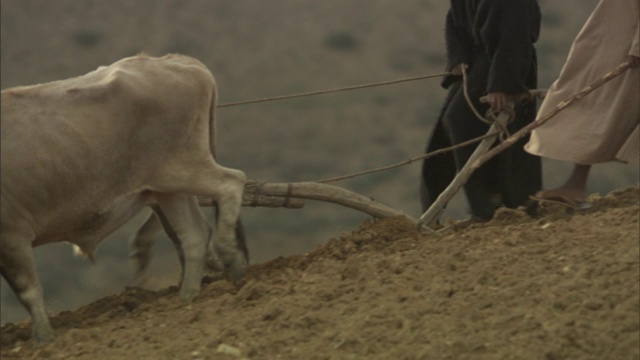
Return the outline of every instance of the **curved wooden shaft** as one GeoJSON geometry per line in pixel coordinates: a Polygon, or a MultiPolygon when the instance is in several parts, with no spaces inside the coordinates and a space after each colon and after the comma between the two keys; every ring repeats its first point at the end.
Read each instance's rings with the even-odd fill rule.
{"type": "Polygon", "coordinates": [[[374,217],[381,218],[400,216],[404,216],[411,221],[416,222],[414,218],[380,203],[368,197],[361,195],[349,190],[328,184],[309,182],[285,183],[273,183],[261,182],[252,180],[247,182],[245,186],[245,198],[260,195],[288,198],[292,201],[297,198],[316,200],[334,203],[366,213],[374,217]]]}
{"type": "MultiPolygon", "coordinates": [[[[305,201],[301,198],[288,198],[281,196],[258,195],[245,192],[243,198],[243,206],[254,207],[267,207],[276,208],[281,207],[293,209],[299,209],[304,207],[305,201]]],[[[199,206],[213,206],[213,200],[206,198],[199,198],[199,206]]]]}
{"type": "MultiPolygon", "coordinates": [[[[467,181],[475,170],[478,168],[474,166],[475,161],[483,155],[487,153],[496,140],[497,134],[496,135],[485,139],[481,142],[466,163],[446,189],[440,194],[436,200],[420,218],[418,222],[418,229],[422,228],[423,226],[432,227],[436,222],[444,211],[448,203],[459,190],[467,181]]],[[[508,124],[510,116],[508,112],[501,112],[496,119],[497,124],[492,124],[487,134],[495,132],[508,124]]],[[[513,110],[513,102],[509,101],[507,106],[513,110]]]]}

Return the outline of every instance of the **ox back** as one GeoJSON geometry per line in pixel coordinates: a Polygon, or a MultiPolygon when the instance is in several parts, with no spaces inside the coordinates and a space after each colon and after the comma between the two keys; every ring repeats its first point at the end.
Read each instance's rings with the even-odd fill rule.
{"type": "Polygon", "coordinates": [[[246,177],[243,172],[219,166],[215,159],[215,127],[214,114],[217,92],[213,76],[200,61],[177,54],[154,58],[142,55],[124,59],[80,77],[38,85],[14,88],[2,91],[1,136],[1,198],[0,271],[32,317],[35,337],[38,342],[50,341],[54,336],[45,309],[41,287],[35,270],[32,247],[67,240],[91,256],[101,241],[144,208],[150,206],[160,212],[178,241],[184,258],[180,295],[187,300],[199,292],[211,229],[198,207],[197,196],[212,198],[219,208],[214,249],[233,280],[241,279],[246,270],[247,259],[238,246],[236,231],[246,177]]]}

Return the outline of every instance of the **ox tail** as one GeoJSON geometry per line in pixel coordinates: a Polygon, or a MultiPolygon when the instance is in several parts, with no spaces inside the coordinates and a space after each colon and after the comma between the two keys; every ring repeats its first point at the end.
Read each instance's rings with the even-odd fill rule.
{"type": "MultiPolygon", "coordinates": [[[[218,98],[217,87],[214,85],[210,107],[209,117],[210,115],[210,125],[209,129],[210,133],[210,150],[213,157],[217,162],[216,145],[216,123],[215,118],[218,98]]],[[[242,251],[248,263],[249,263],[249,251],[246,242],[246,238],[243,225],[241,220],[239,217],[238,219],[235,230],[238,249],[242,251]]],[[[217,225],[219,214],[219,209],[216,203],[215,205],[215,219],[217,225]]]]}
{"type": "MultiPolygon", "coordinates": [[[[242,251],[248,263],[250,259],[249,255],[249,251],[246,242],[246,238],[243,225],[241,219],[239,218],[236,224],[235,235],[236,233],[237,245],[238,249],[242,251]]],[[[215,208],[215,214],[216,224],[219,216],[219,209],[216,203],[215,208]]]]}
{"type": "Polygon", "coordinates": [[[210,125],[209,130],[210,134],[209,146],[210,144],[210,151],[215,161],[217,161],[216,148],[216,133],[217,135],[215,117],[218,97],[217,90],[215,83],[213,88],[209,114],[210,125]]]}

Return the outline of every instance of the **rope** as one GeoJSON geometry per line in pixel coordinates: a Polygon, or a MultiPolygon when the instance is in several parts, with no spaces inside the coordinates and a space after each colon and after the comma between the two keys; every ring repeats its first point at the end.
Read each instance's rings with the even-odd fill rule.
{"type": "Polygon", "coordinates": [[[401,162],[360,172],[354,173],[347,175],[324,179],[314,181],[320,183],[328,183],[355,177],[388,170],[394,168],[406,165],[416,161],[428,158],[450,151],[470,145],[500,134],[500,130],[495,132],[489,133],[466,141],[450,147],[438,149],[434,151],[410,158],[401,162]]]}
{"type": "MultiPolygon", "coordinates": [[[[480,158],[476,160],[476,168],[486,161],[513,144],[539,126],[548,121],[560,112],[574,103],[584,98],[585,96],[611,80],[619,76],[630,68],[634,67],[630,60],[619,65],[614,69],[590,85],[584,88],[577,93],[561,102],[551,111],[521,129],[507,138],[490,150],[480,158]]],[[[418,160],[425,159],[456,148],[469,145],[495,135],[500,132],[493,132],[470,140],[452,147],[439,149],[433,152],[423,154],[398,163],[352,174],[343,176],[330,178],[317,181],[322,183],[333,182],[359,176],[388,170],[397,167],[412,163],[418,160]]]]}
{"type": "MultiPolygon", "coordinates": [[[[450,71],[436,74],[411,77],[394,80],[358,85],[294,94],[271,97],[228,103],[217,105],[218,108],[229,107],[252,104],[268,102],[333,93],[338,92],[382,86],[414,81],[450,75],[450,71]]],[[[416,161],[424,159],[473,144],[496,135],[504,135],[506,130],[504,127],[501,131],[483,135],[456,145],[446,148],[439,149],[433,152],[420,155],[395,164],[372,169],[348,175],[314,181],[320,183],[328,183],[373,173],[385,171],[394,168],[406,165],[416,161]]],[[[463,79],[463,88],[465,97],[470,107],[478,119],[489,125],[493,122],[481,116],[475,108],[469,96],[468,91],[466,67],[462,67],[463,79]]],[[[257,203],[257,199],[254,199],[252,206],[257,203]]],[[[290,197],[289,193],[286,200],[290,197]]]]}
{"type": "MultiPolygon", "coordinates": [[[[347,175],[323,179],[314,181],[320,183],[328,183],[384,171],[409,164],[416,161],[432,157],[450,151],[479,142],[487,138],[497,135],[506,135],[506,139],[501,138],[502,142],[487,153],[493,156],[535,128],[556,115],[575,101],[580,100],[587,94],[624,72],[632,66],[629,61],[620,65],[615,69],[591,85],[583,89],[572,97],[562,102],[553,110],[543,117],[524,127],[511,136],[504,129],[483,135],[456,145],[416,156],[400,162],[389,165],[347,175]]],[[[444,73],[412,77],[389,81],[324,90],[245,101],[222,104],[217,107],[227,107],[266,102],[325,94],[336,92],[381,86],[450,75],[450,71],[444,73]]],[[[464,96],[475,115],[479,120],[489,124],[493,122],[481,116],[475,108],[468,93],[466,68],[462,67],[464,96]]],[[[286,197],[291,197],[290,192],[286,197]]]]}
{"type": "Polygon", "coordinates": [[[427,79],[432,78],[445,76],[451,74],[449,72],[404,78],[388,81],[358,85],[315,91],[286,95],[271,97],[242,101],[221,104],[216,106],[219,108],[236,106],[260,103],[289,99],[312,96],[332,93],[360,89],[382,86],[427,79]]]}
{"type": "Polygon", "coordinates": [[[606,83],[619,76],[629,69],[634,67],[633,61],[627,61],[622,63],[599,79],[582,89],[571,97],[564,100],[557,104],[556,107],[544,115],[539,117],[533,122],[525,126],[500,143],[476,160],[476,168],[497,154],[513,144],[539,126],[548,121],[556,115],[574,103],[583,99],[588,94],[592,92],[606,83]]]}
{"type": "Polygon", "coordinates": [[[468,92],[468,84],[467,71],[466,73],[467,66],[461,66],[462,73],[463,79],[463,92],[466,100],[469,106],[476,117],[481,121],[491,126],[492,122],[492,121],[488,120],[480,115],[480,114],[475,107],[472,101],[468,92]]]}
{"type": "Polygon", "coordinates": [[[509,123],[511,123],[515,117],[516,114],[514,108],[506,107],[497,113],[491,109],[488,109],[485,115],[486,117],[491,123],[496,125],[496,127],[500,129],[499,138],[501,142],[510,136],[510,133],[507,127],[509,123]],[[498,121],[497,120],[497,116],[501,113],[508,113],[509,117],[507,122],[504,124],[498,121]]]}
{"type": "MultiPolygon", "coordinates": [[[[468,90],[467,66],[461,66],[462,73],[463,79],[463,92],[466,100],[469,106],[476,117],[482,122],[489,125],[496,124],[500,130],[499,138],[501,142],[502,141],[510,136],[510,134],[507,128],[507,125],[496,122],[496,118],[497,114],[490,108],[485,112],[485,117],[481,116],[471,100],[468,90]]],[[[501,111],[508,112],[510,116],[509,123],[513,120],[515,116],[515,112],[511,109],[506,108],[501,111]]]]}
{"type": "MultiPolygon", "coordinates": [[[[261,193],[260,189],[262,185],[266,183],[267,182],[261,181],[257,181],[256,179],[255,184],[256,191],[253,194],[253,196],[252,200],[250,204],[251,207],[257,207],[259,203],[259,197],[261,193]]],[[[287,205],[289,201],[289,199],[288,198],[287,201],[287,205]]]]}

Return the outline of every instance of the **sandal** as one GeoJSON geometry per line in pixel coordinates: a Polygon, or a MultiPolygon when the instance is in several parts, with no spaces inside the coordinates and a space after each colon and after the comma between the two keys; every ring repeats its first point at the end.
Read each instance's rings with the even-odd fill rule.
{"type": "Polygon", "coordinates": [[[555,190],[544,190],[540,191],[534,195],[530,196],[530,199],[541,203],[545,202],[558,204],[576,209],[582,210],[591,208],[594,204],[586,200],[578,200],[572,199],[568,197],[560,192],[555,190]]]}

